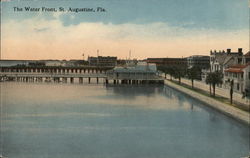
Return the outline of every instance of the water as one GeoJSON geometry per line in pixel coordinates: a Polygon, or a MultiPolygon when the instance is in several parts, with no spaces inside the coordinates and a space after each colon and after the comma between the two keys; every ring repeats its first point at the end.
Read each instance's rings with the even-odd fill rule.
{"type": "Polygon", "coordinates": [[[59,84],[37,83],[22,83],[6,82],[1,84],[2,90],[1,95],[4,113],[2,114],[3,124],[2,132],[4,137],[3,144],[4,144],[3,155],[13,158],[237,158],[248,155],[249,149],[249,130],[247,126],[231,119],[174,90],[167,87],[106,87],[101,84],[59,84]]]}

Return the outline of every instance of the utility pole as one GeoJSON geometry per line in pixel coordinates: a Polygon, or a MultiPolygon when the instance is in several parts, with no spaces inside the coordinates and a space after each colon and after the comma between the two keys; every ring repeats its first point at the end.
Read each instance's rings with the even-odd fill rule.
{"type": "Polygon", "coordinates": [[[129,50],[129,61],[131,57],[131,50],[129,50]]]}
{"type": "Polygon", "coordinates": [[[99,66],[99,49],[97,49],[97,66],[99,66]]]}
{"type": "Polygon", "coordinates": [[[232,105],[233,101],[233,92],[234,80],[231,80],[230,83],[230,102],[232,105]]]}

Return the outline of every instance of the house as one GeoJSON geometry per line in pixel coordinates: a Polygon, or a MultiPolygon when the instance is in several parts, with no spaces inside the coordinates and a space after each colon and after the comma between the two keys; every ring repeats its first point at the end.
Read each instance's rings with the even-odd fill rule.
{"type": "Polygon", "coordinates": [[[217,52],[216,50],[214,51],[210,51],[210,60],[211,72],[215,72],[218,71],[223,73],[225,69],[226,69],[232,65],[241,64],[242,64],[243,55],[242,48],[238,48],[238,52],[231,52],[231,49],[227,49],[226,53],[224,50],[217,52]]]}
{"type": "Polygon", "coordinates": [[[250,63],[243,65],[235,65],[228,67],[230,68],[225,69],[224,74],[224,80],[223,78],[224,87],[230,89],[230,82],[233,81],[233,90],[236,92],[242,93],[247,91],[250,92],[250,63]]]}
{"type": "Polygon", "coordinates": [[[245,64],[250,63],[250,51],[246,53],[243,57],[243,62],[242,60],[243,64],[245,64]]]}

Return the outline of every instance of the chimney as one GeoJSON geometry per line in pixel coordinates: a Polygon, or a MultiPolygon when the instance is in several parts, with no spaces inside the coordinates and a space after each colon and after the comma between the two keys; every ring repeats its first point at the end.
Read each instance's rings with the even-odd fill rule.
{"type": "Polygon", "coordinates": [[[231,49],[227,49],[227,53],[231,53],[231,49]]]}
{"type": "Polygon", "coordinates": [[[242,48],[238,48],[238,53],[242,53],[242,48]]]}

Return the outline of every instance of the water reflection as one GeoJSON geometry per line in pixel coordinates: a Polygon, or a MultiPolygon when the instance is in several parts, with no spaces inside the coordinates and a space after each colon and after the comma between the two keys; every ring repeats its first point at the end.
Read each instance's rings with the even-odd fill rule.
{"type": "Polygon", "coordinates": [[[225,158],[231,158],[240,157],[246,155],[249,149],[249,134],[248,127],[233,120],[204,105],[200,102],[170,88],[166,87],[159,87],[137,86],[133,87],[117,86],[112,86],[106,87],[102,85],[92,84],[72,84],[0,83],[4,92],[1,95],[3,106],[3,122],[4,128],[0,130],[4,135],[4,155],[14,158],[66,158],[70,157],[77,158],[87,157],[98,158],[108,157],[115,158],[121,158],[134,157],[139,158],[150,157],[154,158],[177,157],[208,158],[212,157],[225,158]]]}
{"type": "Polygon", "coordinates": [[[156,85],[107,85],[106,87],[107,91],[112,91],[114,93],[122,95],[131,97],[132,96],[136,97],[141,95],[150,96],[160,93],[164,90],[164,86],[156,85]]]}

